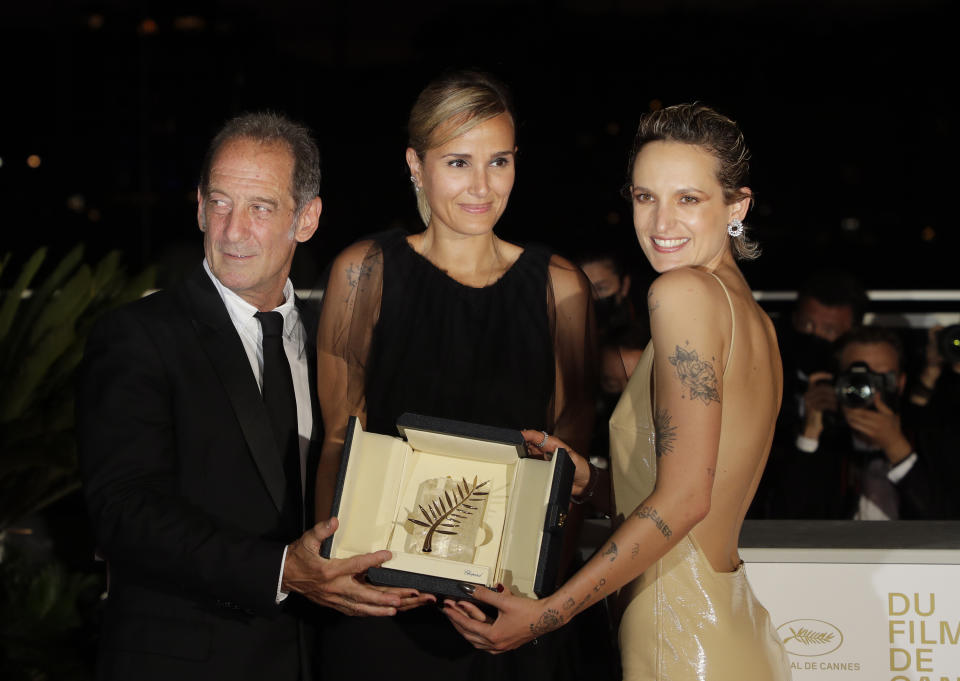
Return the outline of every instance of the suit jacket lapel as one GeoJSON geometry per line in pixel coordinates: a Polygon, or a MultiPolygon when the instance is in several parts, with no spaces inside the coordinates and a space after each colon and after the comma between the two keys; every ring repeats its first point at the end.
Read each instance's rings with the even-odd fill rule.
{"type": "Polygon", "coordinates": [[[317,365],[316,342],[318,319],[316,304],[297,298],[296,301],[305,333],[305,338],[311,400],[313,427],[305,466],[304,511],[306,527],[312,526],[314,521],[315,485],[324,433],[317,388],[317,365]]]}
{"type": "Polygon", "coordinates": [[[317,364],[316,343],[318,316],[314,305],[297,297],[296,302],[302,324],[305,330],[306,356],[308,368],[313,422],[313,431],[311,437],[311,443],[317,443],[323,439],[323,429],[317,389],[317,364]]]}
{"type": "Polygon", "coordinates": [[[199,267],[181,289],[192,314],[192,323],[197,332],[200,343],[219,377],[235,412],[242,431],[258,470],[277,509],[282,510],[285,496],[285,477],[281,458],[278,454],[268,415],[242,343],[218,293],[204,270],[199,267]]]}

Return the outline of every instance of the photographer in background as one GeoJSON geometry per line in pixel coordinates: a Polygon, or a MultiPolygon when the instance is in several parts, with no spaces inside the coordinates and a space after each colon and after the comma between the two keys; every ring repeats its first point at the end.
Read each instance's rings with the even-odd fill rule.
{"type": "Polygon", "coordinates": [[[943,496],[934,482],[928,460],[914,446],[909,434],[918,419],[917,412],[901,412],[901,397],[906,383],[901,340],[892,330],[878,327],[861,327],[846,334],[837,341],[838,373],[815,372],[810,375],[802,427],[794,442],[793,452],[782,463],[774,502],[776,517],[877,520],[898,519],[929,519],[942,517],[943,496]]]}
{"type": "MultiPolygon", "coordinates": [[[[960,373],[960,324],[945,327],[936,326],[928,330],[928,339],[925,356],[925,364],[915,385],[911,388],[909,396],[910,402],[919,407],[926,407],[937,393],[942,399],[955,390],[954,386],[960,373]]],[[[954,401],[951,406],[960,406],[954,401]]]]}
{"type": "Polygon", "coordinates": [[[918,379],[909,391],[909,401],[912,408],[918,410],[917,446],[927,459],[933,477],[942,491],[943,508],[941,518],[946,519],[960,519],[960,496],[956,493],[960,485],[960,419],[956,418],[960,410],[960,325],[952,325],[945,328],[938,327],[930,328],[926,352],[926,361],[918,379]]]}
{"type": "Polygon", "coordinates": [[[783,400],[767,465],[747,517],[760,518],[797,517],[793,515],[781,515],[791,509],[779,498],[782,493],[779,482],[784,476],[794,455],[796,437],[804,427],[805,416],[811,408],[820,412],[835,408],[832,387],[819,385],[809,379],[813,373],[826,372],[832,375],[835,371],[834,343],[840,336],[861,325],[868,301],[865,290],[855,277],[843,271],[830,270],[812,273],[798,289],[796,302],[790,316],[777,321],[777,332],[783,366],[783,400]]]}
{"type": "Polygon", "coordinates": [[[795,427],[790,431],[791,438],[797,431],[798,421],[802,421],[809,402],[818,405],[828,391],[821,390],[811,378],[812,374],[825,371],[831,372],[835,369],[834,344],[839,338],[853,329],[861,326],[868,300],[865,290],[853,276],[841,271],[825,271],[812,274],[799,289],[796,304],[790,319],[792,328],[781,336],[781,352],[784,365],[785,383],[783,412],[792,407],[795,427]]]}

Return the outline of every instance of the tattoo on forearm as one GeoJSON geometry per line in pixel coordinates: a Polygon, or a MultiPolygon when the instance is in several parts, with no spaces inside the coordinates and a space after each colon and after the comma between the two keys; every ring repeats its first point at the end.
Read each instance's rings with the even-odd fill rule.
{"type": "Polygon", "coordinates": [[[659,514],[656,509],[646,505],[638,507],[634,514],[638,518],[648,518],[653,522],[664,537],[668,538],[672,536],[672,531],[669,526],[659,514]]]}
{"type": "Polygon", "coordinates": [[[656,457],[659,458],[665,454],[672,452],[676,435],[677,426],[671,424],[672,417],[666,408],[656,408],[653,419],[654,423],[654,446],[656,457]]]}
{"type": "Polygon", "coordinates": [[[575,601],[573,598],[569,598],[564,602],[563,607],[566,610],[568,610],[575,606],[575,601]]]}
{"type": "Polygon", "coordinates": [[[531,632],[535,637],[549,632],[561,627],[564,623],[563,617],[555,609],[547,609],[536,622],[529,625],[531,632]]]}
{"type": "Polygon", "coordinates": [[[688,389],[691,400],[702,400],[706,404],[720,401],[716,374],[712,362],[700,359],[696,350],[682,348],[677,344],[675,354],[668,358],[671,364],[675,366],[682,385],[688,389]]]}
{"type": "Polygon", "coordinates": [[[606,581],[605,578],[601,578],[598,583],[594,586],[593,591],[595,592],[599,592],[601,588],[605,585],[606,581]]]}
{"type": "Polygon", "coordinates": [[[637,558],[635,557],[639,554],[640,548],[640,547],[639,543],[635,543],[632,548],[631,551],[631,558],[637,558]]]}
{"type": "Polygon", "coordinates": [[[581,611],[584,607],[592,598],[592,594],[588,593],[581,601],[581,602],[577,604],[576,608],[576,612],[581,611]]]}
{"type": "Polygon", "coordinates": [[[603,553],[602,556],[608,556],[611,563],[617,558],[618,554],[618,547],[612,540],[609,546],[603,553]]]}

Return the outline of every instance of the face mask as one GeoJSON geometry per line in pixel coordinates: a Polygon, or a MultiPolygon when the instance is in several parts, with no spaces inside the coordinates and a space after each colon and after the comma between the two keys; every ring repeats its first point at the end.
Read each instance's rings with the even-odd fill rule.
{"type": "Polygon", "coordinates": [[[615,295],[611,295],[603,298],[594,299],[594,310],[598,328],[602,330],[625,324],[630,321],[629,316],[629,310],[623,301],[617,301],[615,295]]]}

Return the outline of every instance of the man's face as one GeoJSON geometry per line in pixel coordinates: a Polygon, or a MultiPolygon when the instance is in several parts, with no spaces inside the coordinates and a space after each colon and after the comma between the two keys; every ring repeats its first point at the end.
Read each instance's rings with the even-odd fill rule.
{"type": "Polygon", "coordinates": [[[316,198],[304,207],[299,216],[295,215],[295,202],[291,192],[293,159],[287,147],[279,143],[268,144],[241,138],[229,141],[221,148],[212,162],[206,195],[198,194],[198,222],[204,234],[204,252],[211,270],[221,283],[260,310],[270,310],[282,303],[282,291],[288,275],[296,244],[310,238],[316,229],[321,208],[320,199],[316,198]]]}
{"type": "Polygon", "coordinates": [[[846,305],[834,306],[824,305],[814,298],[806,297],[799,300],[793,316],[793,325],[795,330],[801,333],[811,334],[828,341],[832,342],[852,328],[854,320],[852,307],[846,305]]]}

